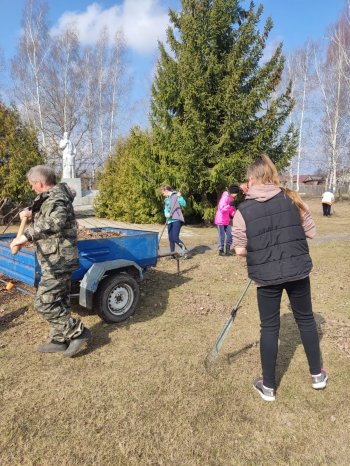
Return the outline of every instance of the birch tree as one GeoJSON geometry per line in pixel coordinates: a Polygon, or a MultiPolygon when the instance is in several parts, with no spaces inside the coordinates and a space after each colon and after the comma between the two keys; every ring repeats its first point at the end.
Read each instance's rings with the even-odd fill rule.
{"type": "Polygon", "coordinates": [[[84,115],[86,120],[87,136],[84,142],[87,146],[87,150],[93,160],[92,167],[93,171],[100,166],[113,151],[118,135],[118,123],[122,117],[121,112],[129,89],[125,61],[125,45],[122,33],[118,31],[111,45],[107,31],[103,30],[95,47],[85,48],[82,67],[86,84],[83,102],[84,115]]]}
{"type": "Polygon", "coordinates": [[[19,42],[17,54],[12,61],[12,68],[14,77],[20,82],[26,82],[19,99],[24,106],[28,121],[33,119],[40,135],[39,141],[44,149],[46,148],[45,121],[45,113],[44,102],[42,94],[42,86],[43,72],[48,53],[51,45],[51,40],[48,32],[47,3],[40,3],[34,0],[27,0],[25,5],[22,22],[22,34],[19,42]]]}
{"type": "Polygon", "coordinates": [[[321,132],[323,137],[327,168],[327,188],[335,190],[337,186],[337,171],[339,167],[344,149],[347,145],[348,122],[349,120],[349,90],[346,78],[349,74],[350,69],[344,51],[349,49],[350,40],[347,22],[343,15],[339,22],[330,30],[330,39],[326,52],[326,57],[323,64],[319,54],[315,54],[315,70],[319,85],[323,116],[322,121],[321,132]]]}
{"type": "Polygon", "coordinates": [[[117,122],[117,116],[122,107],[122,94],[128,91],[128,83],[126,79],[126,71],[124,58],[126,49],[124,39],[122,34],[120,31],[115,34],[114,42],[111,51],[108,79],[110,86],[109,100],[109,137],[108,148],[109,156],[112,152],[116,142],[117,122]]]}
{"type": "MultiPolygon", "coordinates": [[[[82,113],[81,102],[84,88],[86,84],[81,80],[81,61],[78,37],[74,29],[69,28],[60,35],[56,37],[53,41],[49,56],[45,69],[45,77],[43,83],[43,92],[45,97],[47,109],[46,122],[47,134],[50,141],[50,151],[48,151],[48,159],[54,163],[61,155],[58,149],[58,142],[61,138],[64,132],[74,135],[76,146],[82,138],[86,127],[82,113]]],[[[78,154],[77,161],[77,169],[81,161],[81,154],[78,154]]]]}
{"type": "Polygon", "coordinates": [[[93,47],[86,47],[83,54],[82,71],[82,78],[85,83],[85,93],[81,104],[86,123],[86,134],[83,141],[84,145],[83,149],[87,155],[87,156],[90,161],[90,165],[93,172],[100,162],[96,160],[97,149],[96,151],[97,143],[95,135],[96,129],[96,112],[97,90],[97,81],[95,57],[93,47]]]}
{"type": "Polygon", "coordinates": [[[289,117],[298,131],[298,141],[296,153],[290,165],[290,175],[293,180],[293,174],[296,174],[296,191],[300,190],[300,169],[302,160],[306,158],[307,147],[306,146],[306,137],[308,136],[305,125],[308,111],[308,104],[311,98],[311,94],[314,86],[312,76],[312,51],[313,47],[311,43],[307,42],[304,48],[297,50],[289,55],[286,62],[286,67],[287,79],[292,82],[292,96],[295,102],[295,105],[289,117]]]}
{"type": "MultiPolygon", "coordinates": [[[[331,39],[334,45],[339,48],[343,57],[345,63],[344,70],[344,84],[347,90],[345,94],[350,95],[350,0],[347,3],[347,8],[344,9],[340,22],[339,27],[335,29],[331,39]]],[[[349,169],[350,165],[350,137],[348,137],[350,124],[350,109],[346,112],[344,112],[344,136],[346,140],[346,149],[342,152],[341,163],[341,167],[343,170],[349,169]]]]}
{"type": "Polygon", "coordinates": [[[97,112],[96,114],[98,122],[98,132],[100,148],[100,153],[103,159],[104,158],[105,152],[105,111],[105,93],[107,86],[107,63],[108,45],[108,41],[109,37],[106,29],[101,32],[99,40],[96,47],[97,53],[97,83],[98,89],[97,112]]]}
{"type": "Polygon", "coordinates": [[[73,23],[58,35],[50,33],[47,20],[46,5],[39,0],[27,0],[23,18],[23,33],[20,39],[17,53],[12,62],[12,69],[14,81],[13,94],[20,110],[26,120],[36,128],[48,163],[61,166],[61,154],[58,148],[58,143],[64,132],[68,132],[77,147],[77,173],[81,174],[87,171],[93,172],[100,166],[113,150],[118,134],[118,123],[121,117],[122,102],[127,96],[125,57],[125,47],[121,32],[117,33],[112,42],[106,30],[102,30],[97,44],[86,47],[80,42],[77,26],[73,23]]]}

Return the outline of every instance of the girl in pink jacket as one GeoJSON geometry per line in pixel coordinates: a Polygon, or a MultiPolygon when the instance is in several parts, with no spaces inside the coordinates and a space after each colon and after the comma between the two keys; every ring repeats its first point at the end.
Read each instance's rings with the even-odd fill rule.
{"type": "Polygon", "coordinates": [[[239,186],[230,186],[222,195],[219,202],[215,216],[214,223],[218,228],[219,255],[233,255],[233,252],[231,251],[232,239],[232,233],[231,220],[235,213],[235,208],[233,205],[233,201],[239,192],[239,186]],[[225,237],[226,239],[226,249],[225,246],[225,237]]]}

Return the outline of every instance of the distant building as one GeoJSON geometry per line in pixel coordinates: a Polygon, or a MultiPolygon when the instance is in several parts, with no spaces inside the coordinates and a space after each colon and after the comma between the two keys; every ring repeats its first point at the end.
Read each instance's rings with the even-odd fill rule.
{"type": "Polygon", "coordinates": [[[337,174],[338,182],[339,183],[343,184],[344,183],[350,183],[350,170],[349,168],[345,168],[345,169],[338,170],[337,174]]]}
{"type": "MultiPolygon", "coordinates": [[[[311,175],[299,175],[299,185],[314,185],[312,186],[323,184],[325,183],[325,179],[323,176],[311,175]]],[[[290,182],[290,176],[288,175],[281,175],[280,178],[281,185],[284,186],[288,185],[290,182]]],[[[293,174],[293,184],[294,186],[297,182],[297,176],[293,174]]]]}

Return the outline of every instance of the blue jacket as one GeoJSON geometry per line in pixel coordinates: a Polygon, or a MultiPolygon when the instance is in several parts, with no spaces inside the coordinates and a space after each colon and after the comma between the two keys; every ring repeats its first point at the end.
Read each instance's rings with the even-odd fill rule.
{"type": "Polygon", "coordinates": [[[175,221],[180,221],[184,222],[183,214],[181,208],[186,206],[186,200],[181,196],[178,197],[176,191],[175,191],[165,198],[164,209],[164,214],[167,219],[167,223],[171,223],[175,221]]]}

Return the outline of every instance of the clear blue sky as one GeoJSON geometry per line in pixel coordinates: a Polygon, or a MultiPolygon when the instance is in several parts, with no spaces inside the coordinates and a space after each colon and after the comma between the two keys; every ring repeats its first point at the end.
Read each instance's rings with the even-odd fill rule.
{"type": "MultiPolygon", "coordinates": [[[[134,76],[135,98],[144,98],[146,103],[149,96],[148,90],[152,80],[154,66],[157,56],[157,38],[164,39],[164,33],[167,22],[167,12],[169,7],[178,9],[180,5],[180,0],[105,0],[101,1],[77,0],[48,0],[49,12],[51,26],[58,29],[73,20],[78,22],[82,36],[86,42],[93,41],[101,24],[105,22],[111,30],[118,26],[123,28],[129,48],[132,71],[134,76]]],[[[256,0],[256,4],[262,3],[264,7],[264,18],[271,16],[274,23],[274,28],[270,36],[271,45],[283,40],[285,53],[301,46],[308,39],[318,40],[327,34],[327,28],[337,20],[341,11],[345,6],[347,0],[264,0],[260,2],[256,0]]],[[[20,32],[22,11],[26,0],[1,0],[0,48],[6,60],[13,56],[20,32]]],[[[1,81],[1,94],[4,95],[3,87],[7,76],[3,75],[1,81]]],[[[250,4],[246,0],[245,5],[250,4]]]]}
{"type": "MultiPolygon", "coordinates": [[[[346,0],[264,0],[260,2],[264,5],[264,16],[271,16],[274,23],[274,28],[271,34],[270,38],[282,39],[285,51],[292,50],[301,47],[307,39],[317,40],[326,35],[328,27],[337,20],[341,12],[346,5],[346,0]]],[[[257,0],[256,4],[260,3],[257,0]]]]}

